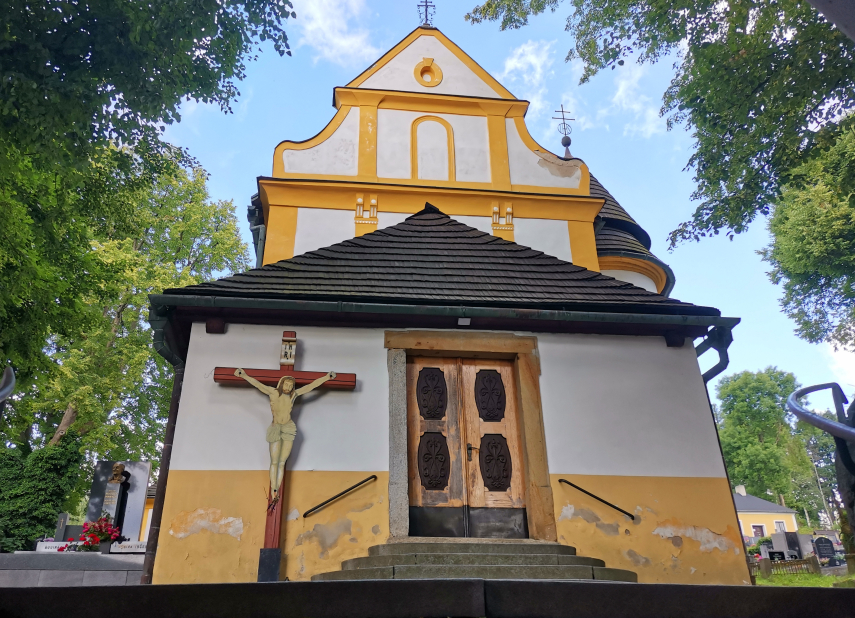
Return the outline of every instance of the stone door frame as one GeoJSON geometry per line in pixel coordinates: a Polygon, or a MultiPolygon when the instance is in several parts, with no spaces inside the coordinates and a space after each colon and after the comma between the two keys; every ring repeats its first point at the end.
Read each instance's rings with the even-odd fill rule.
{"type": "Polygon", "coordinates": [[[523,447],[525,476],[526,510],[530,538],[557,542],[556,524],[547,458],[539,382],[540,364],[536,337],[493,332],[429,331],[385,331],[385,342],[389,379],[389,487],[390,537],[405,537],[409,536],[409,493],[407,447],[407,388],[406,370],[407,356],[453,356],[457,357],[507,359],[514,361],[514,371],[520,417],[520,431],[523,447]]]}

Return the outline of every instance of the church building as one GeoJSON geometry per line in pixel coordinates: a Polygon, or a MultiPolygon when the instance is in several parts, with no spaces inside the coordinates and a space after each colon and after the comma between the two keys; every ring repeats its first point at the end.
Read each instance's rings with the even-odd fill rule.
{"type": "Polygon", "coordinates": [[[258,265],[248,272],[151,296],[155,348],[176,366],[176,381],[147,555],[154,584],[451,577],[607,580],[694,584],[747,584],[750,580],[740,531],[705,384],[697,356],[711,347],[719,352],[722,371],[735,318],[669,297],[675,282],[671,269],[651,252],[650,237],[594,176],[582,158],[552,154],[532,138],[524,121],[529,102],[517,98],[437,29],[421,26],[348,84],[333,91],[334,116],[320,133],[305,142],[282,141],[273,152],[272,175],[260,177],[250,211],[258,265]]]}

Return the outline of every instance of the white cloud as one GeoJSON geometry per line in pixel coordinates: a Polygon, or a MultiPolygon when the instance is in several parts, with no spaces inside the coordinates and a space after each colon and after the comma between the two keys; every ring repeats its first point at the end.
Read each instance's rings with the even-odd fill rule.
{"type": "Polygon", "coordinates": [[[825,354],[828,359],[829,366],[836,380],[841,386],[846,393],[851,393],[855,388],[855,353],[842,349],[835,350],[830,344],[825,344],[825,354]]]}
{"type": "Polygon", "coordinates": [[[624,136],[640,136],[646,138],[665,131],[665,121],[659,117],[659,111],[653,103],[651,98],[641,93],[640,81],[647,72],[648,66],[632,63],[619,68],[615,80],[616,91],[612,99],[612,108],[633,115],[633,121],[624,125],[624,136]]]}
{"type": "Polygon", "coordinates": [[[507,81],[509,86],[515,83],[522,86],[522,98],[530,101],[529,114],[533,117],[541,116],[547,109],[546,97],[548,90],[545,79],[553,74],[551,70],[553,63],[554,52],[552,48],[554,42],[530,40],[512,51],[510,55],[506,58],[503,72],[496,77],[501,81],[507,81]]]}
{"type": "Polygon", "coordinates": [[[297,22],[301,27],[301,37],[297,46],[310,46],[316,53],[314,61],[322,59],[343,66],[348,67],[375,60],[380,54],[380,50],[370,44],[370,32],[363,28],[351,28],[356,20],[366,12],[366,0],[312,0],[300,5],[297,22]]]}

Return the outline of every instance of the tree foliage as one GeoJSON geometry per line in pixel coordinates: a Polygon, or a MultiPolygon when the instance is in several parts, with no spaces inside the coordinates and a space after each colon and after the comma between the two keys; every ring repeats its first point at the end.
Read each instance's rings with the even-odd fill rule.
{"type": "MultiPolygon", "coordinates": [[[[855,44],[830,24],[805,1],[791,0],[567,0],[573,9],[566,26],[574,41],[567,59],[580,58],[584,63],[583,82],[601,70],[634,58],[639,62],[652,62],[677,53],[676,75],[664,96],[663,112],[670,127],[683,122],[693,131],[696,146],[688,165],[694,169],[697,186],[693,198],[701,201],[692,218],[670,234],[672,244],[724,231],[739,233],[760,213],[768,214],[793,170],[816,151],[822,151],[834,142],[840,130],[837,122],[855,108],[855,44]]],[[[488,0],[467,14],[469,21],[499,20],[503,29],[524,27],[530,15],[557,9],[562,0],[488,0]]]]}
{"type": "Polygon", "coordinates": [[[795,169],[790,183],[786,186],[769,222],[772,243],[763,253],[764,259],[772,265],[771,277],[774,282],[782,285],[784,290],[782,305],[786,313],[796,322],[799,335],[811,342],[828,341],[845,346],[855,344],[855,129],[845,130],[830,148],[795,169]]]}
{"type": "Polygon", "coordinates": [[[25,454],[18,449],[0,449],[0,547],[2,551],[28,550],[32,540],[45,535],[51,536],[55,529],[56,518],[67,498],[81,478],[83,458],[78,438],[72,433],[59,445],[51,446],[25,454]]]}
{"type": "Polygon", "coordinates": [[[834,470],[834,442],[827,434],[801,423],[797,424],[785,407],[786,397],[800,386],[793,374],[770,367],[760,372],[742,372],[723,378],[716,387],[720,405],[718,415],[720,441],[730,479],[734,485],[744,485],[749,494],[777,503],[783,498],[787,506],[798,511],[800,517],[805,510],[816,523],[821,512],[826,517],[835,511],[828,506],[836,506],[836,476],[834,470]]]}
{"type": "Polygon", "coordinates": [[[88,326],[86,305],[102,292],[97,254],[91,245],[108,230],[134,224],[128,205],[116,195],[155,183],[157,177],[173,173],[176,160],[186,165],[190,160],[159,139],[162,126],[179,119],[178,106],[187,98],[217,104],[225,110],[239,93],[236,86],[261,43],[268,40],[281,55],[289,49],[283,23],[294,16],[289,0],[153,0],[141,3],[94,0],[83,3],[70,0],[50,0],[39,3],[8,0],[0,12],[0,360],[12,363],[24,388],[51,363],[43,353],[49,337],[79,338],[88,326]]]}

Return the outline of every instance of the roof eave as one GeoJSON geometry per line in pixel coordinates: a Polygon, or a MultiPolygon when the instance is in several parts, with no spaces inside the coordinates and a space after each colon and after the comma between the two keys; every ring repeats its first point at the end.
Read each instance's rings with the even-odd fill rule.
{"type": "Polygon", "coordinates": [[[592,311],[582,311],[449,305],[409,304],[324,300],[307,300],[205,295],[158,294],[149,296],[152,305],[163,307],[187,307],[229,309],[254,309],[337,313],[394,314],[433,316],[554,321],[563,322],[593,322],[619,324],[636,324],[710,327],[715,326],[734,327],[740,322],[739,318],[705,315],[690,315],[651,313],[628,313],[592,311]]]}

